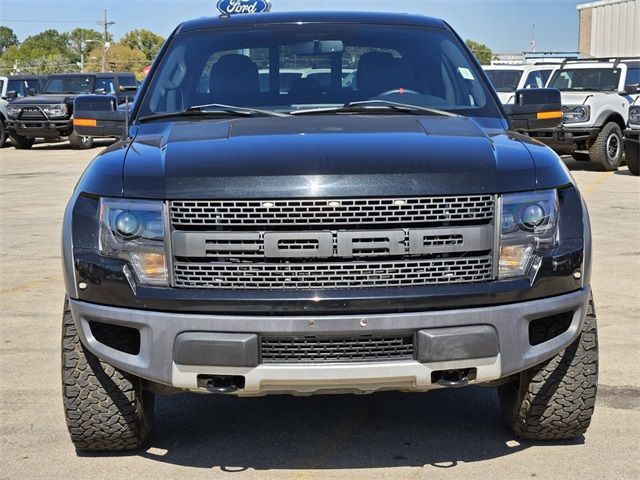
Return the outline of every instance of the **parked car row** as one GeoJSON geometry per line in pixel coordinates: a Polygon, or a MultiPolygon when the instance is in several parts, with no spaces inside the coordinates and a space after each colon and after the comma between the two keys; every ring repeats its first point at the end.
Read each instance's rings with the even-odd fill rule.
{"type": "Polygon", "coordinates": [[[631,172],[637,175],[638,152],[637,147],[637,113],[631,116],[631,109],[635,112],[640,108],[636,105],[640,94],[640,58],[596,58],[566,60],[560,63],[541,63],[513,66],[487,66],[485,71],[504,105],[513,103],[515,91],[522,88],[539,88],[543,86],[560,90],[563,108],[563,121],[560,127],[531,130],[529,135],[551,147],[559,154],[570,154],[578,161],[589,161],[599,170],[614,171],[621,165],[626,147],[626,156],[631,172]]]}
{"type": "Polygon", "coordinates": [[[131,98],[138,84],[134,74],[125,72],[87,74],[81,73],[52,75],[48,77],[16,77],[0,78],[3,83],[2,100],[0,104],[0,112],[2,116],[2,145],[9,137],[13,146],[18,149],[30,149],[38,138],[42,138],[47,142],[57,142],[68,138],[72,148],[83,149],[90,148],[93,144],[93,137],[83,136],[74,133],[73,111],[73,101],[78,95],[91,94],[114,95],[120,105],[131,98]]]}

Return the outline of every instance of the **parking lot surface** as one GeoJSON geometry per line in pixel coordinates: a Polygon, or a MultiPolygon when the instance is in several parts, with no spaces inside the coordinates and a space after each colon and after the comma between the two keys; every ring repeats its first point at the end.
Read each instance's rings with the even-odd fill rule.
{"type": "Polygon", "coordinates": [[[438,479],[442,478],[523,479],[533,478],[640,479],[640,237],[640,179],[631,176],[625,167],[615,173],[594,172],[587,163],[567,162],[585,197],[590,209],[594,241],[593,285],[599,323],[600,371],[598,402],[592,425],[584,438],[567,442],[538,443],[517,441],[500,417],[497,396],[493,389],[476,388],[441,390],[425,394],[382,393],[368,396],[268,397],[251,399],[191,394],[156,398],[156,426],[147,448],[134,453],[102,455],[76,453],[69,440],[63,418],[60,375],[60,329],[64,292],[60,261],[60,226],[64,207],[81,172],[99,149],[79,152],[68,149],[68,144],[38,145],[28,152],[6,148],[0,151],[0,479],[143,479],[255,478],[278,479],[438,479]]]}

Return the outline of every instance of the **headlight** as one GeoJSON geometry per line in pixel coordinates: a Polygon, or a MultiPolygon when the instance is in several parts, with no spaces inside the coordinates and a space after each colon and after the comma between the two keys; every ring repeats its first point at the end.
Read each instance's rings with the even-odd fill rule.
{"type": "Polygon", "coordinates": [[[45,106],[41,107],[43,112],[50,118],[63,117],[67,116],[68,110],[66,103],[57,105],[45,106]]]}
{"type": "Polygon", "coordinates": [[[7,108],[7,114],[9,118],[16,118],[19,116],[22,109],[21,107],[9,105],[7,108]]]}
{"type": "Polygon", "coordinates": [[[555,190],[505,195],[501,197],[501,225],[499,271],[499,278],[508,278],[526,275],[535,257],[536,251],[556,246],[558,237],[558,205],[557,194],[555,190]]]}
{"type": "Polygon", "coordinates": [[[163,206],[161,202],[153,201],[121,200],[115,199],[102,199],[100,203],[100,224],[99,247],[100,255],[127,260],[131,266],[139,283],[156,286],[168,286],[168,276],[164,244],[164,229],[163,206]]]}
{"type": "Polygon", "coordinates": [[[590,116],[590,105],[580,105],[578,106],[567,106],[563,108],[563,121],[566,123],[574,123],[585,122],[589,120],[590,116]]]}
{"type": "Polygon", "coordinates": [[[629,114],[629,124],[632,125],[640,125],[640,105],[636,106],[632,106],[630,109],[629,114]]]}

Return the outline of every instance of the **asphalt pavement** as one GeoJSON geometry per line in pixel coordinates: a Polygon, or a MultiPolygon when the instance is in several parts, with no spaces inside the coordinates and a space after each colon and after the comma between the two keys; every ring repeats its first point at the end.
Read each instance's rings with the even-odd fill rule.
{"type": "Polygon", "coordinates": [[[598,318],[601,362],[597,406],[591,427],[584,437],[568,442],[519,442],[500,418],[497,395],[493,389],[479,387],[417,394],[383,393],[366,396],[342,396],[238,398],[191,394],[157,397],[156,426],[146,449],[126,454],[82,454],[75,451],[66,432],[61,399],[60,360],[60,330],[64,293],[60,257],[60,228],[64,207],[79,176],[99,148],[81,152],[70,150],[68,144],[38,145],[28,152],[7,148],[0,151],[0,479],[279,479],[515,479],[640,479],[640,180],[623,167],[616,173],[593,172],[588,163],[566,161],[585,196],[590,210],[594,240],[593,286],[598,318]]]}

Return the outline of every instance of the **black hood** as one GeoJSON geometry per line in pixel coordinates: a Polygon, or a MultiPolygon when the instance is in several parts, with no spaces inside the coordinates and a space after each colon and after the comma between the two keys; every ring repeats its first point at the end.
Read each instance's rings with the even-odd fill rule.
{"type": "Polygon", "coordinates": [[[140,125],[126,157],[123,171],[124,195],[128,197],[172,199],[219,198],[287,198],[312,196],[423,195],[443,195],[534,190],[536,186],[535,166],[530,152],[520,140],[500,130],[489,134],[467,117],[449,117],[316,115],[303,117],[233,119],[229,121],[209,120],[152,123],[140,125]]]}
{"type": "Polygon", "coordinates": [[[41,95],[33,96],[23,97],[13,100],[10,104],[27,105],[31,105],[35,104],[39,105],[46,104],[50,104],[55,105],[65,103],[71,103],[77,95],[65,94],[39,94],[41,95]]]}

